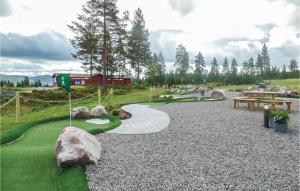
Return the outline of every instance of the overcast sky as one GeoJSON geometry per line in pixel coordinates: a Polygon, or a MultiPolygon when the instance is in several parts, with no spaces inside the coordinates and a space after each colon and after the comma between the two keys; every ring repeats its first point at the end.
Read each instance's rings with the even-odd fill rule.
{"type": "MultiPolygon", "coordinates": [[[[118,7],[121,12],[129,10],[132,18],[134,10],[140,7],[143,11],[147,27],[150,33],[151,51],[164,53],[169,69],[175,58],[175,50],[178,44],[183,44],[190,53],[190,62],[193,63],[195,54],[201,51],[205,58],[207,65],[209,65],[214,55],[218,60],[221,65],[226,55],[230,60],[235,57],[240,65],[252,56],[256,58],[265,42],[268,46],[272,64],[280,67],[284,64],[288,65],[290,60],[294,57],[299,63],[300,57],[299,52],[300,40],[299,35],[300,15],[300,0],[190,0],[118,0],[118,7]]],[[[68,40],[73,37],[66,25],[76,18],[76,14],[81,13],[81,7],[87,0],[74,0],[70,1],[54,0],[0,0],[0,33],[1,47],[0,74],[22,74],[31,75],[50,74],[54,72],[81,72],[80,64],[69,55],[74,51],[68,40]]]]}

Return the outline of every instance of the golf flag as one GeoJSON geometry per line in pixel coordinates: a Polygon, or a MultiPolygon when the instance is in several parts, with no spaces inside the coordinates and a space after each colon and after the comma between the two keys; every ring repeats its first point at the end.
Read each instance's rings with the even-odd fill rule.
{"type": "Polygon", "coordinates": [[[58,76],[57,74],[56,80],[57,84],[61,87],[63,88],[68,92],[70,92],[71,88],[70,90],[70,75],[68,74],[59,74],[58,76]]]}
{"type": "Polygon", "coordinates": [[[58,76],[57,74],[56,80],[57,84],[61,87],[63,88],[68,92],[69,96],[69,108],[70,112],[69,110],[70,118],[70,127],[72,126],[71,121],[71,117],[72,119],[71,114],[72,113],[71,106],[71,95],[70,80],[70,75],[68,74],[59,74],[58,76]]]}

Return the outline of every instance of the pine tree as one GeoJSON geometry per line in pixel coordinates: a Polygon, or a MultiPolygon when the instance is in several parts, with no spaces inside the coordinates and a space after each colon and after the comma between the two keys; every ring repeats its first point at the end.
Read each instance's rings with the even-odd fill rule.
{"type": "Polygon", "coordinates": [[[137,79],[138,87],[140,84],[140,74],[142,70],[146,65],[150,63],[149,61],[151,57],[150,48],[150,44],[148,40],[149,33],[145,26],[145,22],[144,17],[140,8],[138,8],[135,12],[131,30],[130,32],[128,46],[129,58],[131,66],[135,71],[137,75],[137,79]]]}
{"type": "Polygon", "coordinates": [[[86,71],[90,73],[91,77],[97,66],[96,66],[100,59],[100,54],[98,45],[99,43],[100,37],[98,33],[99,29],[97,20],[93,16],[93,12],[95,8],[92,5],[90,0],[87,4],[82,7],[83,14],[77,15],[77,21],[73,21],[71,25],[68,25],[69,29],[74,33],[74,38],[70,40],[71,43],[76,50],[76,52],[71,55],[82,63],[82,68],[86,71]]]}
{"type": "Polygon", "coordinates": [[[176,58],[175,65],[177,68],[176,70],[178,73],[179,74],[181,83],[186,80],[186,75],[189,68],[189,57],[188,52],[187,52],[185,47],[181,44],[177,46],[176,53],[176,58]]]}
{"type": "Polygon", "coordinates": [[[263,76],[264,74],[264,68],[262,58],[260,54],[258,54],[257,60],[255,65],[256,71],[258,75],[263,76]]]}
{"type": "Polygon", "coordinates": [[[126,30],[127,24],[127,23],[129,20],[129,12],[127,11],[126,10],[123,14],[123,18],[121,19],[119,23],[119,27],[117,35],[117,39],[116,46],[114,50],[114,55],[118,72],[119,78],[121,77],[121,74],[125,74],[127,72],[126,69],[128,53],[128,47],[127,49],[128,39],[128,34],[126,30]]]}
{"type": "Polygon", "coordinates": [[[116,0],[89,0],[86,5],[91,7],[91,14],[92,18],[96,19],[98,29],[98,33],[100,33],[99,43],[101,59],[99,65],[97,66],[97,70],[102,72],[103,76],[103,81],[102,88],[106,90],[107,84],[107,77],[109,70],[111,73],[115,71],[115,59],[113,56],[114,48],[115,48],[118,35],[118,32],[120,28],[120,19],[118,16],[119,11],[116,5],[116,0]]]}
{"type": "Polygon", "coordinates": [[[162,53],[160,52],[158,56],[158,80],[159,84],[164,84],[166,79],[165,78],[166,66],[164,57],[162,53]]]}
{"type": "Polygon", "coordinates": [[[289,67],[289,70],[292,72],[298,72],[298,64],[296,60],[295,59],[291,59],[289,67]]]}
{"type": "Polygon", "coordinates": [[[229,65],[227,57],[225,57],[224,62],[222,66],[222,73],[225,75],[229,73],[230,72],[229,65]]]}
{"type": "Polygon", "coordinates": [[[205,72],[205,61],[203,56],[200,51],[197,56],[195,58],[195,69],[194,73],[195,75],[195,79],[196,83],[200,83],[202,81],[204,70],[205,72]]]}
{"type": "Polygon", "coordinates": [[[287,74],[286,70],[286,66],[284,64],[281,72],[281,78],[284,79],[286,78],[287,74]]]}
{"type": "Polygon", "coordinates": [[[217,61],[217,60],[214,56],[212,63],[211,63],[210,78],[211,81],[217,81],[219,77],[219,67],[217,61]]]}
{"type": "Polygon", "coordinates": [[[249,63],[245,61],[244,60],[241,73],[244,75],[249,75],[250,74],[249,63]]]}
{"type": "Polygon", "coordinates": [[[252,76],[253,75],[255,74],[255,70],[254,61],[253,57],[251,57],[248,62],[249,72],[252,76]]]}
{"type": "Polygon", "coordinates": [[[237,62],[235,58],[233,58],[230,69],[232,75],[235,76],[236,76],[238,71],[237,67],[237,65],[238,67],[237,62]]]}
{"type": "Polygon", "coordinates": [[[262,49],[261,56],[262,64],[264,71],[265,77],[268,78],[270,77],[271,68],[270,63],[270,58],[268,54],[268,49],[266,45],[267,44],[264,44],[262,49]]]}

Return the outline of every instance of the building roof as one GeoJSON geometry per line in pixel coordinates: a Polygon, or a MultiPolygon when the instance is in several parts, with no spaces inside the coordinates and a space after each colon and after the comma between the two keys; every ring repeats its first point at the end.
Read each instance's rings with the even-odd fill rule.
{"type": "MultiPolygon", "coordinates": [[[[131,79],[131,77],[126,75],[110,75],[108,76],[107,77],[107,78],[114,79],[122,78],[123,79],[131,79]]],[[[70,74],[70,77],[73,78],[90,78],[90,74],[70,74]]],[[[58,75],[62,73],[54,73],[52,76],[52,78],[54,78],[58,75]]],[[[101,75],[103,74],[95,74],[92,76],[96,76],[101,75]]]]}
{"type": "MultiPolygon", "coordinates": [[[[90,75],[88,74],[70,74],[70,78],[90,78],[90,75]]],[[[54,73],[52,76],[52,78],[56,77],[58,75],[62,73],[54,73]]]]}

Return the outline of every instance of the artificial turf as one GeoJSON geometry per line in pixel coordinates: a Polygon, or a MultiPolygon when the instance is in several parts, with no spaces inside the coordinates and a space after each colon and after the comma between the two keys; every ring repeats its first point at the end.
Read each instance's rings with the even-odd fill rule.
{"type": "MultiPolygon", "coordinates": [[[[83,167],[75,167],[64,169],[59,168],[55,156],[55,143],[60,133],[63,128],[69,126],[69,120],[62,120],[60,121],[56,121],[35,126],[25,132],[24,136],[14,142],[3,145],[1,145],[1,190],[10,191],[78,191],[83,191],[88,190],[83,167]]],[[[98,125],[84,122],[85,120],[72,120],[72,126],[78,127],[86,130],[94,134],[97,133],[104,132],[119,125],[121,123],[117,118],[107,115],[102,118],[108,118],[111,122],[105,125],[98,125]]]]}

